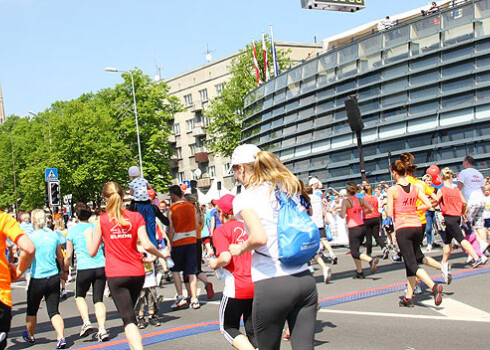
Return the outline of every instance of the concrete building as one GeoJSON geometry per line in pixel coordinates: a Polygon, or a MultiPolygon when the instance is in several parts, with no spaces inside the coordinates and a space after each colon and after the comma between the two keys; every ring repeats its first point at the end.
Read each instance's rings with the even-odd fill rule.
{"type": "Polygon", "coordinates": [[[309,176],[317,176],[327,187],[342,188],[348,180],[360,181],[360,163],[355,134],[350,130],[344,102],[351,95],[357,95],[364,126],[362,137],[367,175],[371,183],[390,180],[389,163],[404,152],[410,151],[421,168],[417,175],[421,176],[425,168],[433,164],[459,171],[464,157],[471,154],[476,160],[479,169],[489,168],[490,161],[490,0],[446,1],[439,12],[422,17],[420,8],[396,17],[396,24],[389,30],[378,32],[373,22],[324,41],[326,52],[278,76],[249,94],[245,102],[243,140],[275,153],[300,179],[307,180],[309,176]]]}
{"type": "MultiPolygon", "coordinates": [[[[178,97],[182,102],[185,108],[183,112],[176,114],[173,127],[174,134],[169,138],[174,144],[176,153],[172,162],[173,175],[175,179],[173,183],[180,184],[185,181],[196,180],[199,190],[207,192],[211,185],[219,187],[229,190],[234,187],[234,180],[232,176],[227,175],[229,167],[229,159],[216,156],[208,152],[206,145],[207,137],[206,130],[208,123],[203,113],[210,100],[219,95],[223,87],[223,83],[229,79],[228,69],[232,60],[237,56],[239,51],[223,58],[212,61],[204,65],[165,80],[170,87],[170,94],[178,97]]],[[[320,44],[284,43],[276,42],[276,49],[291,50],[289,55],[294,65],[316,56],[323,48],[320,44]]]]}

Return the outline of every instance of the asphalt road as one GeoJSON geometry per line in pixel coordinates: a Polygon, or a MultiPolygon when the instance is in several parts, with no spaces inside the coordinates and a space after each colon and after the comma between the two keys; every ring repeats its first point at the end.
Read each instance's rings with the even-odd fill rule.
{"type": "MultiPolygon", "coordinates": [[[[376,274],[370,275],[367,263],[365,267],[366,280],[352,280],[354,265],[345,248],[335,248],[340,263],[333,266],[334,271],[331,282],[327,285],[322,282],[322,274],[317,265],[315,273],[321,306],[317,319],[315,349],[436,349],[488,349],[488,331],[490,324],[490,269],[489,265],[473,270],[469,268],[461,251],[455,251],[452,257],[454,280],[449,286],[444,285],[444,301],[437,309],[428,291],[415,297],[415,308],[399,308],[398,303],[399,297],[403,295],[405,274],[403,264],[396,264],[388,260],[382,260],[376,274]]],[[[146,349],[231,349],[219,331],[218,320],[219,302],[223,285],[208,269],[208,275],[215,287],[216,295],[213,301],[207,301],[203,285],[199,283],[201,306],[200,310],[186,309],[171,312],[170,306],[176,291],[172,284],[167,284],[159,291],[167,298],[160,306],[159,314],[162,325],[158,327],[150,326],[142,331],[146,349]]],[[[108,343],[98,343],[91,337],[80,339],[78,335],[82,323],[73,298],[73,282],[67,286],[71,296],[60,304],[60,311],[65,321],[65,335],[70,349],[130,349],[125,340],[121,321],[112,300],[106,299],[107,312],[107,326],[111,339],[108,343]]],[[[9,336],[9,349],[54,349],[56,336],[48,319],[44,303],[38,313],[38,326],[36,330],[37,343],[31,347],[23,341],[21,335],[25,328],[26,293],[24,280],[14,284],[13,293],[14,301],[12,327],[9,336]]],[[[441,280],[440,272],[427,267],[429,274],[441,280]]],[[[442,249],[435,249],[430,255],[440,260],[442,249]]],[[[88,296],[92,321],[96,322],[91,301],[88,296]]],[[[283,341],[280,349],[292,349],[287,341],[283,341]]],[[[381,255],[379,249],[374,248],[374,254],[381,255]]]]}

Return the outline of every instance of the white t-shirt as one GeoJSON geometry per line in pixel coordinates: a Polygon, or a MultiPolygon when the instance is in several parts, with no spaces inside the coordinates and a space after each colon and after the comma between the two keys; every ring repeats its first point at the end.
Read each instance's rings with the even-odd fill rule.
{"type": "Polygon", "coordinates": [[[459,182],[463,183],[462,192],[464,197],[468,201],[473,191],[477,190],[481,191],[481,189],[485,183],[483,175],[477,170],[473,168],[466,168],[460,173],[459,178],[459,182]]]}
{"type": "Polygon", "coordinates": [[[139,177],[137,178],[136,178],[130,182],[129,186],[133,191],[133,197],[135,201],[146,201],[150,200],[148,193],[147,185],[148,181],[143,178],[139,177]]]}
{"type": "MultiPolygon", "coordinates": [[[[287,267],[280,262],[278,258],[279,253],[277,229],[278,216],[280,205],[275,196],[275,192],[270,193],[270,183],[265,183],[258,186],[250,187],[243,192],[236,196],[233,202],[233,210],[235,217],[239,220],[243,221],[240,212],[244,209],[252,209],[257,214],[268,237],[267,244],[253,251],[252,256],[252,264],[251,273],[253,282],[271,278],[290,275],[302,272],[308,269],[307,264],[296,267],[287,267]]],[[[299,204],[299,196],[292,198],[299,204]]],[[[250,231],[245,223],[246,232],[250,235],[250,231]]]]}
{"type": "Polygon", "coordinates": [[[312,208],[312,217],[311,217],[313,221],[317,226],[319,228],[323,228],[324,226],[323,213],[323,206],[322,201],[319,196],[315,195],[313,195],[309,197],[311,202],[312,208]]]}

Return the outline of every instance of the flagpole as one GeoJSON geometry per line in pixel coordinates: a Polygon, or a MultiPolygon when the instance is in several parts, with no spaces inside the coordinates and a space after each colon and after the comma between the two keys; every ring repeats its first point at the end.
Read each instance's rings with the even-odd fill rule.
{"type": "Polygon", "coordinates": [[[273,26],[271,23],[270,27],[271,31],[271,53],[273,62],[274,74],[277,77],[279,74],[279,70],[277,58],[277,53],[276,51],[274,38],[273,31],[273,26]]]}

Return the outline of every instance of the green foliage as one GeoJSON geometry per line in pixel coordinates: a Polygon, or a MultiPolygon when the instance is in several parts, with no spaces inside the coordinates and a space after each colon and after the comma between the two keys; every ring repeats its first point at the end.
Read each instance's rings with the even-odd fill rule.
{"type": "MultiPolygon", "coordinates": [[[[253,58],[253,48],[251,42],[232,60],[230,68],[230,80],[224,84],[224,88],[221,95],[211,101],[209,106],[204,113],[210,122],[208,130],[209,138],[208,148],[215,154],[223,156],[230,156],[235,148],[240,144],[243,116],[244,101],[247,94],[257,87],[256,73],[253,58]]],[[[280,71],[284,71],[291,65],[291,61],[289,57],[290,50],[278,50],[277,49],[278,62],[280,71]]],[[[262,52],[262,42],[255,41],[255,44],[261,81],[265,81],[265,77],[264,62],[262,52]]],[[[268,68],[272,78],[273,66],[273,62],[270,53],[271,44],[267,37],[266,42],[268,57],[268,68]]]]}
{"type": "MultiPolygon", "coordinates": [[[[131,80],[129,74],[123,74],[124,82],[110,89],[105,89],[93,94],[85,94],[72,101],[56,101],[47,110],[32,118],[9,117],[4,125],[0,126],[0,175],[3,184],[0,193],[0,209],[10,209],[14,201],[12,154],[12,141],[14,148],[18,205],[20,210],[28,210],[43,207],[45,190],[44,177],[44,168],[58,168],[62,195],[70,193],[74,195],[72,201],[95,201],[99,204],[101,188],[108,181],[117,181],[125,187],[129,179],[127,169],[132,165],[138,165],[138,152],[131,80]]],[[[170,184],[171,177],[169,163],[173,151],[168,139],[174,114],[182,109],[177,99],[168,95],[169,87],[163,82],[156,84],[139,70],[134,70],[134,75],[144,173],[144,177],[149,180],[155,189],[161,191],[170,184]]]]}

